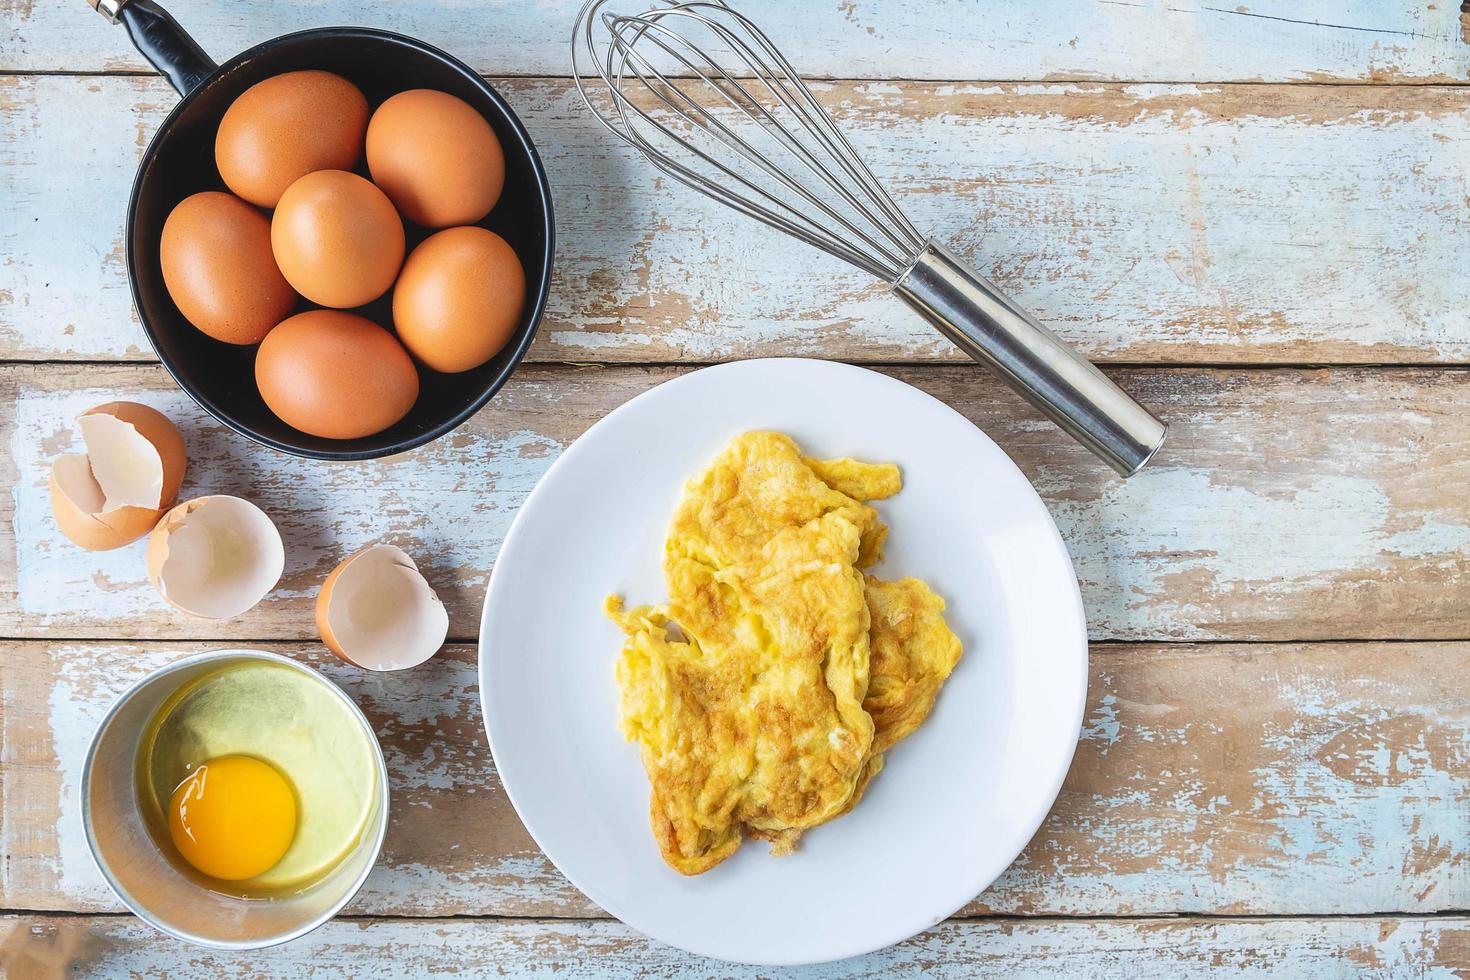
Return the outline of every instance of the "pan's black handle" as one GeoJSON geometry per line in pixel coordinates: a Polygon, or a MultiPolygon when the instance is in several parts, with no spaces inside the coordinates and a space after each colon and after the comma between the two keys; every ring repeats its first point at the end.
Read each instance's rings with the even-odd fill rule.
{"type": "Polygon", "coordinates": [[[110,19],[123,24],[136,48],[154,66],[167,77],[181,96],[186,95],[214,73],[218,66],[184,30],[170,14],[152,0],[88,0],[92,5],[110,19]]]}

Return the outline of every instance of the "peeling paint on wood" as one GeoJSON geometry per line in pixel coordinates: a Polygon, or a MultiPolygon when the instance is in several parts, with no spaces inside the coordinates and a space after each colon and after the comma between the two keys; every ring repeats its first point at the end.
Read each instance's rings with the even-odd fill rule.
{"type": "MultiPolygon", "coordinates": [[[[919,225],[958,248],[1038,316],[1095,358],[1131,361],[1460,363],[1470,358],[1470,283],[1458,262],[1470,246],[1470,88],[1405,87],[910,83],[837,83],[817,90],[919,225]]],[[[690,361],[790,353],[884,362],[963,358],[872,279],[678,187],[656,188],[652,169],[604,135],[565,80],[517,80],[503,87],[542,147],[556,197],[559,249],[551,301],[531,356],[542,361],[690,361]]],[[[124,268],[123,217],[134,160],[175,99],[167,84],[154,78],[0,76],[0,357],[15,359],[153,359],[132,312],[124,268]],[[89,179],[58,184],[53,176],[81,168],[89,179]]]]}
{"type": "MultiPolygon", "coordinates": [[[[556,895],[563,911],[595,911],[542,857],[521,826],[495,778],[479,712],[473,648],[453,646],[409,675],[378,675],[345,666],[321,648],[267,646],[306,660],[344,686],[368,715],[381,738],[392,778],[393,822],[380,864],[354,907],[399,910],[446,909],[445,898],[457,894],[452,906],[465,910],[464,901],[481,901],[510,915],[547,910],[556,895]]],[[[81,762],[92,733],[113,697],[131,682],[179,656],[209,648],[198,644],[136,646],[61,644],[45,647],[21,643],[0,648],[0,702],[6,709],[0,720],[0,793],[4,816],[0,826],[0,907],[61,908],[74,901],[91,910],[120,908],[98,875],[81,836],[78,790],[81,762]]]]}
{"type": "MultiPolygon", "coordinates": [[[[317,645],[310,609],[318,583],[343,554],[381,538],[410,549],[447,602],[453,636],[472,641],[496,551],[515,510],[560,451],[607,410],[683,369],[530,367],[460,432],[403,458],[366,464],[307,464],[258,449],[204,417],[156,366],[0,365],[0,637],[0,672],[0,907],[54,912],[0,917],[0,975],[391,976],[448,973],[571,977],[772,976],[690,958],[609,921],[538,852],[503,793],[482,734],[473,645],[455,644],[412,673],[376,676],[343,665],[317,645]],[[362,705],[381,737],[394,783],[393,819],[382,860],[349,910],[346,918],[282,949],[243,955],[192,949],[119,912],[84,849],[75,794],[85,744],[111,697],[154,666],[239,639],[319,667],[362,705]],[[144,582],[141,547],[84,555],[54,532],[44,489],[49,461],[77,445],[72,416],[118,396],[153,403],[181,422],[194,457],[184,493],[242,492],[281,523],[289,555],[283,584],[257,611],[228,624],[185,619],[167,609],[144,582]]],[[[1172,977],[1220,970],[1244,977],[1470,977],[1470,513],[1470,371],[1126,369],[1112,373],[1174,425],[1164,454],[1140,478],[1120,483],[980,370],[937,365],[884,369],[940,397],[986,428],[1038,486],[1073,552],[1095,640],[1092,657],[1086,720],[1075,761],[1051,815],[1017,862],[954,920],[872,957],[793,973],[799,977],[1172,977]]],[[[1248,5],[1045,0],[1023,5],[967,0],[740,0],[815,78],[818,93],[910,212],[1094,358],[1135,363],[1461,364],[1470,357],[1470,56],[1470,1],[1256,0],[1248,5]]],[[[532,360],[638,364],[797,354],[886,362],[958,362],[959,356],[867,278],[673,188],[601,135],[564,78],[519,77],[497,83],[534,133],[551,173],[560,221],[556,284],[532,360]]],[[[132,311],[123,269],[122,215],[135,161],[177,97],[161,79],[94,73],[151,71],[124,38],[80,5],[0,0],[0,361],[153,361],[132,311]]],[[[563,76],[574,0],[273,5],[264,19],[221,0],[195,0],[174,13],[217,58],[281,32],[333,23],[367,23],[424,37],[497,76],[563,76]]]]}
{"type": "MultiPolygon", "coordinates": [[[[788,50],[802,71],[825,76],[914,78],[1203,80],[1211,81],[1331,79],[1348,81],[1403,82],[1470,77],[1470,56],[1459,47],[1460,28],[1452,0],[1429,4],[1367,0],[1255,0],[1248,6],[1231,3],[1166,4],[1035,0],[1021,6],[998,0],[825,0],[793,4],[772,0],[744,0],[738,5],[788,50]]],[[[274,35],[312,27],[357,23],[412,34],[446,49],[480,70],[502,74],[567,74],[568,41],[579,0],[532,3],[492,0],[469,7],[449,0],[421,0],[413,4],[324,0],[308,4],[283,4],[269,16],[244,16],[224,0],[193,0],[174,13],[199,42],[219,60],[274,35]]],[[[0,35],[0,70],[150,71],[123,34],[76,4],[7,0],[9,31],[0,35]]],[[[644,9],[630,2],[614,10],[644,9]]]]}
{"type": "MultiPolygon", "coordinates": [[[[1072,769],[1051,815],[1017,862],[962,915],[1335,914],[1456,911],[1470,902],[1470,643],[1386,644],[1095,646],[1086,721],[1072,769]]],[[[361,704],[383,741],[393,789],[392,821],[382,859],[351,908],[356,914],[597,916],[600,911],[559,875],[526,834],[499,785],[483,735],[473,647],[451,646],[424,667],[399,675],[374,675],[346,666],[315,644],[268,646],[322,669],[361,704]]],[[[146,672],[211,644],[21,641],[0,650],[0,852],[7,856],[0,879],[0,906],[90,912],[119,910],[86,852],[75,793],[86,742],[113,697],[146,672]]]]}
{"type": "Polygon", "coordinates": [[[950,921],[889,949],[855,959],[796,970],[747,967],[693,957],[611,922],[427,920],[338,920],[285,947],[253,953],[227,953],[187,948],[132,919],[16,916],[0,919],[0,968],[92,975],[162,975],[175,978],[307,976],[317,980],[461,974],[585,980],[604,977],[638,980],[684,976],[719,976],[739,980],[760,980],[776,975],[801,980],[883,980],[897,975],[948,978],[999,976],[1021,980],[1064,980],[1118,976],[1155,980],[1220,971],[1245,980],[1286,977],[1307,980],[1370,976],[1384,980],[1449,980],[1463,976],[1470,959],[1470,920],[1460,917],[1427,919],[1407,917],[1346,919],[1078,921],[1074,922],[950,921]]]}
{"type": "MultiPolygon", "coordinates": [[[[449,607],[453,637],[475,637],[484,587],[513,513],[563,447],[609,410],[683,369],[528,367],[487,408],[458,432],[411,454],[378,463],[321,464],[263,451],[204,416],[157,366],[11,365],[0,370],[0,481],[14,488],[0,499],[0,635],[237,637],[295,639],[314,637],[312,606],[317,586],[341,557],[374,540],[394,540],[415,556],[449,607]],[[122,397],[154,404],[181,425],[191,454],[184,495],[229,491],[251,498],[275,517],[287,545],[283,582],[261,606],[230,622],[195,621],[170,610],[146,583],[142,543],[104,554],[84,553],[56,533],[46,494],[51,460],[80,445],[72,419],[94,405],[122,397]]],[[[1464,493],[1470,433],[1470,372],[1463,370],[1277,370],[1146,369],[1115,372],[1123,384],[1173,425],[1164,453],[1140,476],[1121,482],[977,366],[887,368],[973,419],[1016,460],[1047,502],[1073,555],[1094,639],[1264,640],[1470,637],[1470,497],[1464,493]]]]}

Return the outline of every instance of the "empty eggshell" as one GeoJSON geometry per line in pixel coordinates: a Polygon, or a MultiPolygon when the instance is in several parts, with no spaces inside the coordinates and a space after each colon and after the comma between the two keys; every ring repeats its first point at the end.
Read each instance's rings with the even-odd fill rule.
{"type": "Polygon", "coordinates": [[[49,491],[53,516],[60,531],[74,543],[88,550],[99,551],[119,548],[147,534],[158,521],[160,511],[128,508],[108,513],[103,511],[104,495],[93,476],[88,457],[81,454],[68,454],[57,459],[52,468],[49,491]]]}
{"type": "Polygon", "coordinates": [[[219,495],[195,498],[169,510],[153,531],[148,543],[147,568],[150,582],[168,602],[184,612],[205,618],[226,619],[246,612],[266,596],[279,580],[284,568],[284,548],[279,532],[268,516],[252,503],[238,497],[219,495]]]}
{"type": "Polygon", "coordinates": [[[358,552],[341,562],[323,583],[316,604],[316,622],[324,644],[342,659],[362,668],[378,671],[400,670],[427,662],[442,646],[448,633],[448,616],[444,606],[408,554],[395,546],[375,545],[358,552]]]}
{"type": "Polygon", "coordinates": [[[71,541],[90,550],[108,550],[123,546],[147,534],[176,499],[187,464],[187,452],[181,435],[169,420],[154,409],[137,403],[113,402],[91,409],[77,420],[88,453],[61,456],[52,467],[49,498],[58,527],[71,541]]]}
{"type": "Polygon", "coordinates": [[[149,406],[128,402],[112,402],[93,408],[79,417],[78,422],[93,470],[108,499],[108,506],[148,506],[156,508],[169,508],[176,500],[187,464],[187,452],[182,435],[166,416],[149,406]],[[135,469],[133,459],[148,463],[145,472],[135,469]],[[155,459],[159,470],[152,469],[155,459]],[[146,487],[141,479],[146,475],[146,487]]]}

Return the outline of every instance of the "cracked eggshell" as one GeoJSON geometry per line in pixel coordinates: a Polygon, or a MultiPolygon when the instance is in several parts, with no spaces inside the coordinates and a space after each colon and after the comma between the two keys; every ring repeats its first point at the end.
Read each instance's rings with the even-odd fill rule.
{"type": "Polygon", "coordinates": [[[60,531],[73,542],[88,550],[111,550],[146,536],[176,499],[188,463],[182,435],[164,415],[146,405],[115,401],[92,409],[77,420],[88,452],[63,456],[53,464],[49,488],[52,511],[60,531]]]}
{"type": "Polygon", "coordinates": [[[388,671],[412,668],[430,659],[444,644],[448,630],[448,613],[407,552],[391,545],[375,545],[357,552],[338,565],[323,583],[316,602],[316,622],[324,644],[344,661],[369,670],[388,671]]]}
{"type": "Polygon", "coordinates": [[[147,555],[148,580],[171,605],[187,613],[209,619],[227,619],[244,613],[260,602],[278,582],[284,569],[284,547],[279,532],[269,517],[251,502],[233,496],[219,495],[196,498],[176,506],[161,519],[150,537],[147,555]]]}
{"type": "Polygon", "coordinates": [[[52,468],[49,489],[52,512],[58,528],[69,540],[87,550],[100,551],[116,549],[145,536],[157,523],[162,512],[156,509],[129,507],[103,513],[105,496],[93,475],[88,457],[82,454],[68,454],[57,459],[52,468]]]}

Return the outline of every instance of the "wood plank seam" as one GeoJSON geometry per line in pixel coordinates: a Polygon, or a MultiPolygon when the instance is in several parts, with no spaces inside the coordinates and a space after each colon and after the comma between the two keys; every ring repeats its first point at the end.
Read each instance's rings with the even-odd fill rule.
{"type": "MultiPolygon", "coordinates": [[[[1253,87],[1322,86],[1345,90],[1357,88],[1379,92],[1431,88],[1453,89],[1470,87],[1470,80],[1449,79],[1399,80],[1391,82],[1375,82],[1352,79],[1334,81],[1329,79],[1303,78],[1268,81],[1258,79],[1202,78],[1170,78],[1120,77],[1103,79],[1087,76],[1048,78],[1046,83],[1126,87],[1146,85],[1169,86],[1193,85],[1214,87],[1241,86],[1253,87]]],[[[879,82],[897,85],[930,85],[1023,86],[1040,84],[1043,80],[1023,76],[985,77],[970,75],[942,76],[879,76],[803,74],[801,78],[824,84],[863,84],[879,82]]],[[[135,69],[32,69],[0,68],[0,78],[127,78],[163,79],[162,74],[155,70],[135,69]]],[[[563,82],[572,80],[571,73],[515,73],[498,71],[475,73],[487,81],[563,82]]]]}
{"type": "MultiPolygon", "coordinates": [[[[989,19],[960,46],[949,26],[974,12],[960,0],[922,0],[880,5],[839,0],[802,4],[799,17],[768,0],[746,0],[742,7],[768,27],[776,41],[797,36],[805,40],[801,68],[819,77],[851,73],[883,79],[994,75],[1044,81],[1135,77],[1201,82],[1209,79],[1411,84],[1427,79],[1464,79],[1470,63],[1461,45],[1464,23],[1453,3],[1377,4],[1353,0],[1314,5],[1326,15],[1315,20],[1303,5],[1285,0],[1256,0],[1248,7],[1219,2],[1197,6],[1182,4],[1037,2],[989,19]]],[[[330,0],[287,11],[269,25],[234,16],[226,3],[191,3],[183,24],[216,56],[226,56],[276,33],[343,22],[377,23],[443,45],[478,69],[523,76],[556,73],[565,67],[566,39],[557,25],[570,25],[577,5],[568,0],[519,9],[503,4],[486,10],[481,23],[493,24],[493,41],[466,35],[459,6],[445,0],[426,0],[407,14],[392,5],[330,0]]],[[[79,10],[26,2],[12,5],[15,35],[0,39],[0,66],[30,69],[139,70],[145,64],[120,35],[79,10]]]]}
{"type": "MultiPolygon", "coordinates": [[[[929,83],[915,84],[831,82],[819,93],[922,227],[953,244],[1041,319],[1097,361],[1121,364],[1369,364],[1470,362],[1470,286],[1452,260],[1470,240],[1470,220],[1459,203],[1470,195],[1470,129],[1465,88],[1355,89],[1290,84],[1222,87],[1092,84],[998,86],[929,83]]],[[[565,81],[509,80],[502,88],[544,147],[562,227],[553,301],[531,354],[534,361],[707,362],[771,354],[813,355],[876,363],[960,362],[963,357],[868,277],[671,188],[660,191],[648,167],[601,135],[565,81]]],[[[18,360],[147,361],[154,357],[134,316],[120,260],[127,168],[104,169],[68,207],[76,219],[67,250],[53,201],[30,191],[25,176],[54,171],[79,153],[124,146],[138,153],[174,97],[157,78],[0,79],[0,98],[14,134],[67,130],[75,144],[15,137],[0,146],[16,163],[0,175],[0,249],[12,257],[0,296],[0,356],[18,360]]]]}
{"type": "MultiPolygon", "coordinates": [[[[1095,639],[1152,640],[1450,639],[1470,636],[1470,618],[1455,596],[1470,575],[1470,502],[1461,494],[1463,446],[1470,438],[1470,372],[1463,369],[1148,369],[1114,372],[1126,387],[1176,425],[1169,448],[1153,468],[1126,484],[1112,479],[1051,427],[971,365],[892,368],[888,372],[947,401],[991,434],[1033,478],[1067,539],[1082,584],[1095,639]],[[1142,506],[1152,516],[1143,524],[1121,519],[1142,506]]],[[[446,537],[433,523],[399,532],[451,609],[451,634],[470,639],[499,542],[517,505],[560,451],[606,410],[686,369],[538,366],[523,368],[491,406],[453,436],[414,454],[415,471],[432,475],[429,487],[393,465],[334,468],[332,485],[301,495],[310,466],[281,456],[256,454],[246,441],[220,432],[154,364],[89,367],[0,367],[0,386],[15,415],[0,414],[0,472],[17,490],[0,498],[0,536],[19,563],[0,567],[0,631],[7,635],[156,635],[161,627],[218,636],[299,638],[312,629],[307,607],[342,550],[395,531],[385,512],[437,514],[475,523],[478,535],[446,537]],[[49,462],[78,443],[72,417],[121,391],[162,409],[182,426],[193,454],[186,495],[242,485],[284,525],[291,561],[282,589],[244,619],[211,626],[181,624],[156,600],[131,550],[87,556],[55,539],[45,493],[49,462]],[[491,495],[465,493],[468,476],[449,459],[472,459],[475,484],[491,495]],[[84,595],[99,603],[83,617],[64,597],[84,595]],[[105,609],[105,631],[93,620],[105,609]]]]}
{"type": "MultiPolygon", "coordinates": [[[[1094,646],[1082,737],[1066,785],[1046,823],[1016,864],[962,914],[1118,918],[1165,914],[1276,915],[1452,912],[1466,907],[1470,892],[1454,842],[1466,839],[1470,788],[1458,777],[1470,752],[1464,705],[1470,702],[1470,644],[1314,644],[1094,646]]],[[[382,864],[358,898],[354,914],[429,916],[455,914],[586,918],[600,914],[542,858],[508,807],[483,740],[472,645],[451,647],[415,675],[388,686],[337,661],[314,643],[263,643],[321,669],[361,703],[382,737],[394,781],[394,816],[382,864]]],[[[72,786],[88,731],[109,696],[149,670],[208,643],[25,641],[0,656],[0,736],[6,772],[0,845],[13,859],[0,882],[0,902],[85,913],[117,908],[80,849],[72,786]]]]}

